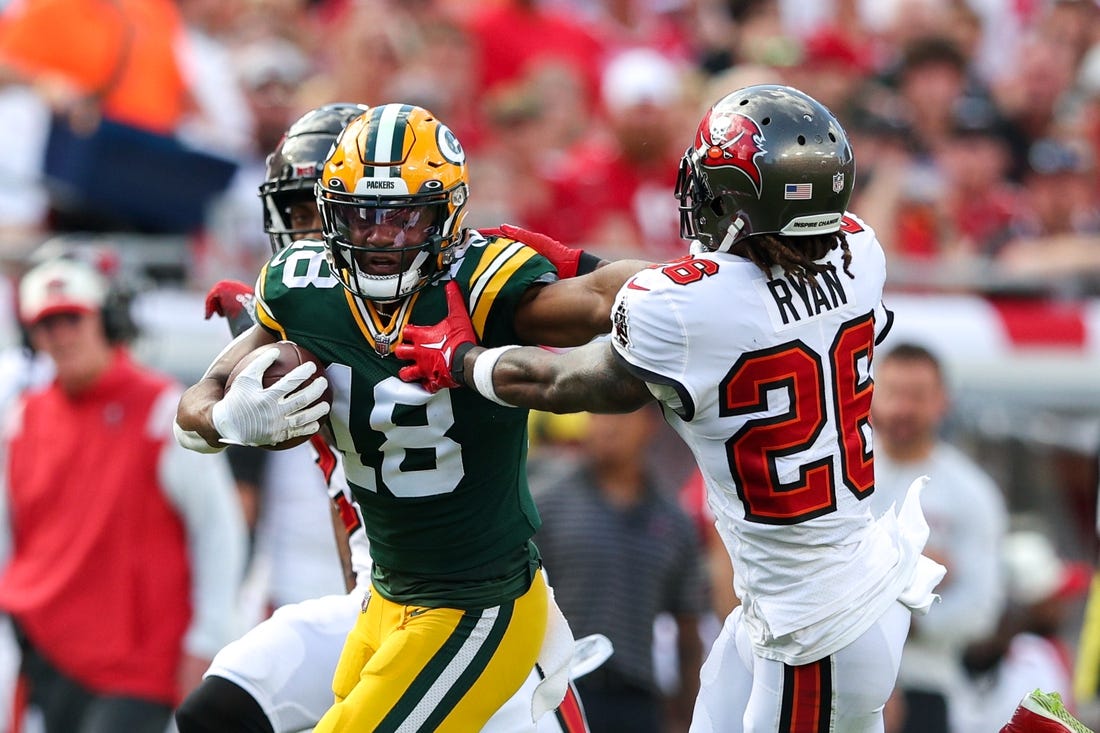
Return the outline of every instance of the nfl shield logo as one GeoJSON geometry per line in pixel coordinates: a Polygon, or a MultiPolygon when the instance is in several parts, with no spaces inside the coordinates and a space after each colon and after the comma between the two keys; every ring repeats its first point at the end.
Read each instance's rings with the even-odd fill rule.
{"type": "Polygon", "coordinates": [[[844,181],[845,175],[841,172],[837,172],[839,173],[835,173],[832,179],[832,189],[835,193],[839,193],[843,190],[844,186],[844,181]]]}

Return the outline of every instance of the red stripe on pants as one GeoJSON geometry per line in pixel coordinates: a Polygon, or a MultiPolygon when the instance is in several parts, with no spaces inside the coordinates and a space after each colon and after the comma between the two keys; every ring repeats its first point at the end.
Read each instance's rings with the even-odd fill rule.
{"type": "Polygon", "coordinates": [[[570,682],[563,700],[557,709],[558,718],[565,733],[589,733],[589,729],[581,702],[574,687],[572,682],[570,682]]]}

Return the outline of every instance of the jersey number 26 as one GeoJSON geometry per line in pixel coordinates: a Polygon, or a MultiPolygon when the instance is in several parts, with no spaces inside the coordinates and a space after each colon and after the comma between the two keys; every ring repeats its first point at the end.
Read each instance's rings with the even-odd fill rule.
{"type": "Polygon", "coordinates": [[[867,441],[873,384],[868,375],[874,340],[873,314],[866,314],[841,326],[827,354],[832,378],[828,380],[820,356],[799,341],[744,355],[728,373],[720,386],[720,416],[767,412],[770,392],[781,389],[787,393],[789,407],[784,413],[749,419],[726,443],[729,464],[749,521],[771,524],[796,524],[837,510],[834,454],[800,465],[797,480],[782,483],[776,461],[796,457],[813,446],[832,415],[835,423],[842,483],[860,499],[874,491],[873,457],[867,441]],[[862,374],[858,364],[865,359],[867,368],[862,374]]]}

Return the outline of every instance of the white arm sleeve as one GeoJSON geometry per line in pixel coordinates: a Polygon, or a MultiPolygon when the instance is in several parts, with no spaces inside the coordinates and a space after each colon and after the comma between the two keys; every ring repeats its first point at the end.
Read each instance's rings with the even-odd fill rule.
{"type": "Polygon", "coordinates": [[[630,283],[642,285],[637,288],[624,287],[618,292],[613,310],[612,347],[633,375],[644,381],[654,397],[685,419],[691,419],[698,401],[687,379],[688,336],[679,313],[682,304],[675,301],[678,294],[658,287],[662,283],[660,272],[655,270],[643,270],[630,283]]]}
{"type": "Polygon", "coordinates": [[[184,652],[202,658],[212,658],[219,649],[238,635],[235,606],[245,564],[247,535],[244,518],[227,459],[222,454],[202,454],[185,449],[171,435],[175,409],[180,394],[170,389],[153,412],[151,429],[167,436],[158,466],[158,477],[168,499],[180,514],[186,530],[191,571],[192,620],[184,640],[184,652]]]}

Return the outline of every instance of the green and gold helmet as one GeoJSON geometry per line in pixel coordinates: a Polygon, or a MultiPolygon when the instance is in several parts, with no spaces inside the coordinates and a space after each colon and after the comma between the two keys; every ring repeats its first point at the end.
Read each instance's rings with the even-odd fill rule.
{"type": "Polygon", "coordinates": [[[453,257],[452,247],[460,236],[469,190],[465,151],[451,130],[426,109],[405,104],[389,104],[375,107],[348,124],[325,163],[316,191],[331,266],[347,290],[367,300],[390,301],[403,298],[435,281],[445,271],[453,257]]]}

